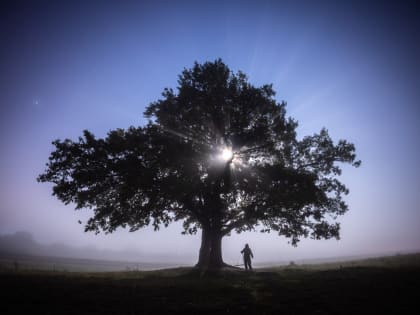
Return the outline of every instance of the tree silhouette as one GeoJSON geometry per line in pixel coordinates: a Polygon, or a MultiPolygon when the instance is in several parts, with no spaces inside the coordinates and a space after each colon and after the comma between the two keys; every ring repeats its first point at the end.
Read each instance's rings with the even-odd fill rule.
{"type": "Polygon", "coordinates": [[[295,246],[301,237],[324,238],[339,238],[339,224],[333,221],[349,209],[341,197],[349,191],[336,177],[341,174],[339,162],[360,166],[356,158],[354,145],[342,139],[335,145],[324,128],[317,134],[298,140],[296,136],[297,121],[286,117],[285,103],[276,102],[271,84],[257,87],[250,84],[243,72],[233,73],[220,59],[213,62],[195,63],[193,69],[185,69],[179,77],[177,92],[166,88],[162,94],[163,98],[149,105],[144,114],[149,123],[143,127],[132,127],[110,131],[105,139],[98,139],[87,130],[76,142],[68,139],[54,141],[55,149],[51,154],[45,172],[38,177],[38,181],[54,183],[53,194],[66,204],[75,203],[76,209],[93,208],[93,215],[87,222],[85,230],[112,232],[118,227],[129,227],[130,232],[151,224],[156,230],[175,221],[183,221],[184,233],[194,234],[201,229],[202,235],[198,267],[216,269],[224,266],[222,255],[222,238],[233,231],[240,232],[254,229],[259,225],[262,232],[274,231],[289,238],[295,246]]]}

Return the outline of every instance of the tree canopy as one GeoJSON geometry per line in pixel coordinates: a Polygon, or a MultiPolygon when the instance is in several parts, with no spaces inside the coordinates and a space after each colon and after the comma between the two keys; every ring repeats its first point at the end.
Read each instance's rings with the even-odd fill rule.
{"type": "Polygon", "coordinates": [[[347,163],[357,167],[361,164],[356,159],[355,146],[343,139],[334,144],[325,128],[316,134],[297,139],[296,129],[298,125],[294,119],[286,117],[286,103],[276,101],[272,85],[253,86],[242,72],[234,73],[220,59],[213,62],[197,63],[190,69],[185,69],[179,77],[177,90],[165,89],[161,98],[147,107],[144,113],[149,122],[143,126],[112,130],[101,140],[87,130],[75,141],[69,139],[53,141],[55,149],[51,154],[45,172],[38,177],[39,182],[53,182],[53,194],[66,204],[75,203],[76,209],[92,208],[93,214],[86,224],[86,231],[101,231],[112,232],[119,227],[126,227],[134,231],[151,224],[157,229],[174,221],[183,221],[184,233],[194,233],[203,230],[198,266],[218,268],[223,265],[221,246],[222,237],[230,233],[258,229],[264,232],[274,231],[289,238],[294,246],[302,237],[323,238],[339,238],[339,224],[334,220],[349,209],[343,199],[349,190],[336,178],[341,174],[340,164],[347,163]]]}

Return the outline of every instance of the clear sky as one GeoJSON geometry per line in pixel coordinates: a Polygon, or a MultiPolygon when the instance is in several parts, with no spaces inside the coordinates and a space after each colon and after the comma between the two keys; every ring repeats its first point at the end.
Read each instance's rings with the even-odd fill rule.
{"type": "Polygon", "coordinates": [[[255,86],[272,82],[279,101],[288,101],[288,114],[299,121],[299,137],[316,132],[325,126],[335,140],[343,138],[355,143],[362,166],[357,169],[346,167],[341,178],[351,191],[346,199],[351,210],[339,220],[342,226],[341,240],[318,241],[304,240],[296,249],[287,244],[287,240],[274,234],[247,233],[224,239],[224,257],[227,262],[237,262],[240,248],[246,241],[250,244],[258,261],[384,253],[420,250],[420,169],[418,165],[420,149],[420,12],[410,2],[328,1],[158,1],[154,0],[111,5],[92,1],[69,1],[65,4],[58,1],[16,2],[0,8],[0,149],[0,235],[27,230],[40,242],[48,244],[58,242],[79,246],[92,245],[98,248],[121,250],[129,249],[152,255],[167,254],[193,264],[197,258],[200,236],[180,236],[181,228],[176,224],[157,233],[148,228],[132,233],[121,229],[111,235],[84,233],[77,220],[85,221],[89,216],[89,210],[74,211],[72,205],[65,206],[51,196],[51,185],[36,183],[36,177],[43,171],[52,148],[51,141],[57,138],[77,138],[85,128],[102,137],[111,129],[142,125],[144,107],[157,99],[165,87],[176,87],[177,76],[196,62],[212,61],[220,57],[234,71],[243,70],[255,86]]]}

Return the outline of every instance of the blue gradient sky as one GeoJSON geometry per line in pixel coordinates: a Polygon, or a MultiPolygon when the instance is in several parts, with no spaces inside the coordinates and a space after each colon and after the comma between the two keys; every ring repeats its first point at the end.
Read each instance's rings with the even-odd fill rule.
{"type": "Polygon", "coordinates": [[[100,248],[138,250],[152,255],[164,252],[193,263],[198,253],[199,236],[180,236],[181,228],[176,224],[156,234],[147,229],[132,233],[121,229],[111,235],[86,234],[76,220],[89,218],[89,210],[75,212],[71,205],[65,206],[51,196],[51,185],[37,183],[35,179],[43,170],[52,149],[51,141],[57,138],[77,138],[85,128],[103,137],[109,130],[144,124],[142,114],[145,106],[159,98],[164,87],[176,87],[177,75],[195,61],[202,62],[222,58],[234,71],[243,70],[254,85],[273,83],[278,99],[288,101],[288,114],[299,121],[299,137],[311,134],[326,126],[334,140],[344,138],[355,143],[362,167],[358,169],[345,168],[342,180],[351,190],[346,199],[351,210],[342,218],[342,239],[338,241],[302,241],[298,248],[291,247],[284,238],[271,234],[247,233],[224,239],[224,257],[229,262],[236,262],[239,250],[245,241],[251,244],[258,260],[279,260],[420,250],[420,173],[419,168],[420,136],[420,13],[410,2],[399,4],[333,1],[284,2],[280,1],[212,1],[207,3],[200,1],[147,1],[114,5],[92,2],[88,5],[71,1],[67,4],[48,3],[26,4],[17,2],[12,6],[3,6],[0,11],[1,36],[0,65],[0,148],[0,235],[26,229],[42,243],[64,242],[78,246],[92,244],[100,248]]]}

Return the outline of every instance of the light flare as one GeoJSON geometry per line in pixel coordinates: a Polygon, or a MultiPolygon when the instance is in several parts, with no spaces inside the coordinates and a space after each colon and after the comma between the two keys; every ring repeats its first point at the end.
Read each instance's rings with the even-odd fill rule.
{"type": "Polygon", "coordinates": [[[222,160],[227,161],[231,160],[233,157],[233,153],[231,149],[227,148],[226,148],[224,149],[223,149],[221,154],[220,156],[222,160]]]}

